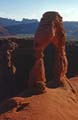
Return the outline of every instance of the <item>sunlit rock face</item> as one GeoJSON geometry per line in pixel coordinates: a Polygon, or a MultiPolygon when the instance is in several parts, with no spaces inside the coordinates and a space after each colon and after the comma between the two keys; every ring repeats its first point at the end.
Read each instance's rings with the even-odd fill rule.
{"type": "Polygon", "coordinates": [[[59,83],[66,77],[67,69],[67,62],[65,50],[65,41],[66,37],[65,32],[63,26],[62,17],[58,14],[60,13],[54,12],[47,12],[45,13],[44,13],[42,18],[41,19],[39,26],[35,34],[33,49],[34,49],[35,63],[33,66],[32,70],[30,72],[29,83],[29,87],[31,88],[35,88],[35,86],[37,91],[38,87],[40,87],[39,89],[42,91],[44,91],[45,87],[44,88],[46,80],[45,74],[45,70],[43,58],[44,57],[43,52],[49,44],[53,44],[55,48],[54,66],[53,64],[52,68],[53,66],[53,71],[52,75],[53,73],[52,79],[53,79],[59,83]]]}

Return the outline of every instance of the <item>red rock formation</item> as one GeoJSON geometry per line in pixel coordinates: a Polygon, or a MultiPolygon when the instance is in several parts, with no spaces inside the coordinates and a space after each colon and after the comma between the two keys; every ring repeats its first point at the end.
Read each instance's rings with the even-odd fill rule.
{"type": "Polygon", "coordinates": [[[10,92],[14,92],[10,90],[12,90],[12,87],[14,89],[12,86],[14,81],[13,80],[13,76],[14,68],[12,60],[12,53],[15,48],[16,48],[16,44],[10,41],[6,40],[0,40],[0,101],[2,99],[10,96],[11,93],[12,96],[12,93],[10,92]]]}
{"type": "Polygon", "coordinates": [[[35,35],[34,46],[33,45],[34,49],[35,53],[34,52],[35,59],[35,63],[30,73],[29,82],[29,86],[32,90],[34,87],[34,90],[36,85],[36,92],[39,89],[42,93],[45,89],[45,82],[46,80],[45,75],[45,71],[43,59],[43,52],[45,49],[49,44],[53,44],[55,46],[56,54],[54,68],[53,67],[54,71],[54,75],[53,79],[58,80],[56,81],[60,81],[63,80],[66,75],[67,71],[67,61],[65,51],[65,32],[63,26],[62,17],[58,14],[60,13],[54,12],[48,12],[44,14],[41,20],[38,28],[35,35]]]}

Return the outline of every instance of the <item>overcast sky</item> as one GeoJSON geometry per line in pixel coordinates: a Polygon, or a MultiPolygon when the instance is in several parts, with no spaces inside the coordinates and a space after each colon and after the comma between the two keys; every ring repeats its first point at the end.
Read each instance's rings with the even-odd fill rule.
{"type": "Polygon", "coordinates": [[[31,19],[32,18],[40,20],[41,17],[44,12],[49,11],[58,11],[63,18],[64,21],[78,21],[78,0],[0,0],[0,17],[10,18],[18,20],[21,20],[23,18],[27,18],[31,19]]]}

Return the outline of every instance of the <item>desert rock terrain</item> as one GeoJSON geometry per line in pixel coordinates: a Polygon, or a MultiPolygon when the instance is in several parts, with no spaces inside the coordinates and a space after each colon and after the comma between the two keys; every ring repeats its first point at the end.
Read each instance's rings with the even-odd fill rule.
{"type": "Polygon", "coordinates": [[[0,58],[1,62],[0,64],[1,68],[0,73],[0,94],[1,92],[0,101],[0,120],[78,120],[78,79],[77,74],[78,74],[76,69],[75,75],[76,73],[76,77],[72,77],[68,78],[67,76],[69,68],[69,62],[66,55],[65,46],[66,42],[66,37],[62,22],[62,17],[56,12],[48,12],[43,15],[39,27],[35,35],[34,40],[30,41],[27,41],[27,42],[26,46],[24,46],[26,41],[13,40],[11,39],[13,41],[4,40],[0,41],[0,47],[1,49],[0,54],[0,58]],[[52,43],[52,52],[50,51],[49,50],[48,46],[51,45],[52,43]],[[48,54],[50,54],[50,56],[48,56],[46,50],[48,47],[48,54]]]}

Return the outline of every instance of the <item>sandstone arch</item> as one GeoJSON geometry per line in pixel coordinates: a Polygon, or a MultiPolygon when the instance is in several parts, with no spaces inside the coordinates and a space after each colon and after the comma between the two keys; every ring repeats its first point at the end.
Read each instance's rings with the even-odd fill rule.
{"type": "Polygon", "coordinates": [[[59,14],[58,12],[46,12],[43,16],[41,20],[38,28],[35,35],[34,40],[34,44],[33,46],[35,59],[35,63],[31,71],[30,70],[29,81],[28,85],[30,89],[34,89],[36,91],[38,90],[40,92],[44,92],[45,90],[45,85],[46,79],[45,74],[45,70],[43,58],[44,57],[43,52],[45,49],[49,44],[53,44],[55,46],[56,52],[56,57],[54,67],[54,77],[53,79],[57,80],[59,84],[62,83],[62,79],[63,81],[66,76],[67,70],[67,65],[68,65],[66,57],[65,48],[65,44],[66,36],[63,26],[62,18],[59,14]]]}

